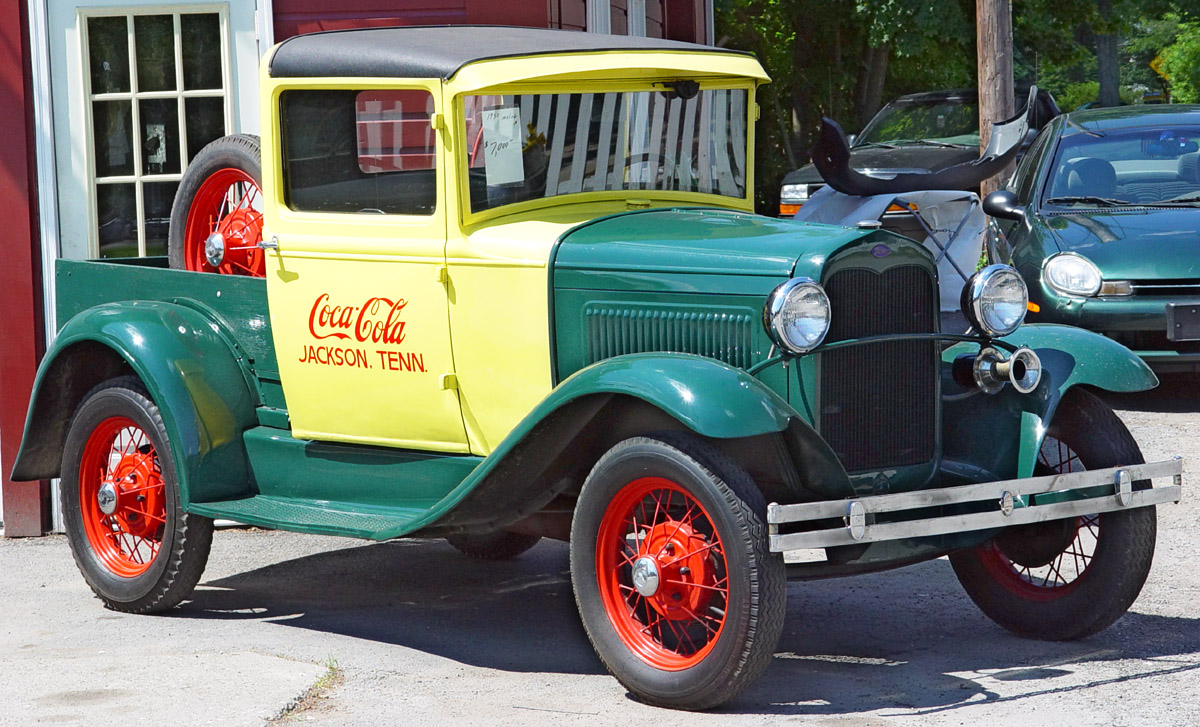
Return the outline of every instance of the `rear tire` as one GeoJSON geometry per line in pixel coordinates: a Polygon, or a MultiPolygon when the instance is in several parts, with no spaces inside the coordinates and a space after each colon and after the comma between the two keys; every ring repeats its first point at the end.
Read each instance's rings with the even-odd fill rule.
{"type": "MultiPolygon", "coordinates": [[[[1059,641],[1079,639],[1101,631],[1122,616],[1138,597],[1151,567],[1156,541],[1156,508],[1142,508],[1009,528],[979,547],[950,554],[951,563],[961,584],[980,609],[1000,626],[1020,635],[1059,641]]],[[[1136,442],[1114,412],[1092,393],[1077,388],[1069,390],[1056,412],[1039,457],[1038,474],[1095,469],[1145,462],[1136,442]]],[[[1148,482],[1138,482],[1134,489],[1150,486],[1148,482]]]]}
{"type": "Polygon", "coordinates": [[[764,498],[743,467],[709,444],[690,435],[670,433],[629,439],[614,446],[598,461],[582,488],[573,519],[570,551],[572,582],[581,619],[596,652],[611,673],[638,698],[650,704],[689,710],[709,709],[730,700],[761,675],[770,663],[783,626],[786,603],[786,580],[782,557],[768,551],[764,498]]]}
{"type": "Polygon", "coordinates": [[[66,534],[75,562],[91,589],[110,609],[132,613],[150,613],[170,609],[187,597],[197,584],[207,562],[214,524],[210,518],[186,514],[181,506],[171,445],[158,409],[136,377],[122,377],[102,383],[88,393],[74,415],[65,441],[60,484],[66,534]]]}
{"type": "Polygon", "coordinates": [[[459,534],[446,537],[449,544],[464,554],[475,559],[497,561],[510,560],[520,555],[536,545],[541,540],[540,536],[499,531],[485,534],[459,534]]]}

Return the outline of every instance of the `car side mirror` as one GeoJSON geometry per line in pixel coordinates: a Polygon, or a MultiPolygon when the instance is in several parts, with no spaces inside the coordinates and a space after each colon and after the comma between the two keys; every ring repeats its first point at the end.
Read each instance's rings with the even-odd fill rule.
{"type": "Polygon", "coordinates": [[[998,190],[987,195],[983,202],[983,210],[986,214],[999,219],[1016,220],[1021,220],[1024,216],[1025,211],[1024,207],[1018,204],[1016,195],[1010,190],[998,190]]]}
{"type": "Polygon", "coordinates": [[[847,136],[847,142],[849,146],[853,146],[857,138],[857,134],[851,134],[847,136]]]}

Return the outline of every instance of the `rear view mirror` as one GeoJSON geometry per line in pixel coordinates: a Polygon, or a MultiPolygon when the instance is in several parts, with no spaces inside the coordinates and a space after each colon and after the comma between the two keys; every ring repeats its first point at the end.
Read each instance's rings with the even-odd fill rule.
{"type": "Polygon", "coordinates": [[[986,214],[996,218],[1010,220],[1021,220],[1024,215],[1024,207],[1019,205],[1015,194],[1008,190],[998,190],[987,195],[983,202],[983,210],[986,214]]]}

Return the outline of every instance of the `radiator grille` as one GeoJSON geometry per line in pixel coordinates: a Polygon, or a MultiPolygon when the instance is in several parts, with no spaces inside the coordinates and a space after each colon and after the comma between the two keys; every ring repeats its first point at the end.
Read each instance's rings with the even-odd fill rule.
{"type": "MultiPolygon", "coordinates": [[[[892,341],[823,352],[820,364],[821,432],[849,471],[860,471],[928,462],[933,456],[936,437],[939,350],[936,341],[892,341]]],[[[879,273],[857,267],[836,272],[824,283],[832,305],[832,323],[827,342],[893,333],[935,332],[939,298],[930,272],[916,265],[901,265],[879,273]]]]}
{"type": "Polygon", "coordinates": [[[696,354],[717,359],[739,368],[746,368],[753,364],[752,338],[756,317],[742,310],[679,308],[622,305],[616,306],[591,304],[584,308],[587,325],[589,363],[620,355],[645,352],[672,352],[696,354]]]}

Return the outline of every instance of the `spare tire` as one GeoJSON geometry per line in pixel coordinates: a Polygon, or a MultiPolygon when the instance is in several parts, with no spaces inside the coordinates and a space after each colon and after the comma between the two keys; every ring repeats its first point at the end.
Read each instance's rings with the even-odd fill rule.
{"type": "Polygon", "coordinates": [[[262,240],[261,154],[259,136],[238,134],[223,137],[208,144],[194,157],[184,172],[172,208],[168,239],[168,254],[171,268],[185,270],[260,277],[265,275],[264,252],[258,245],[262,240]]]}

